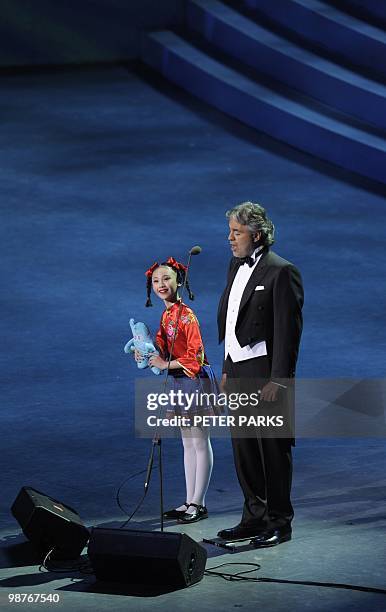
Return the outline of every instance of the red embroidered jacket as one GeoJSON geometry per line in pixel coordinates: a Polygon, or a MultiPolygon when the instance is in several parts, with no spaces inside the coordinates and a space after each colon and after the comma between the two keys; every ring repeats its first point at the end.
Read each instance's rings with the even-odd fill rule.
{"type": "MultiPolygon", "coordinates": [[[[183,369],[185,374],[193,379],[199,372],[202,365],[209,365],[205,353],[198,321],[192,309],[183,303],[175,341],[173,351],[172,359],[176,359],[183,369]]],[[[160,327],[156,335],[155,340],[163,359],[168,359],[172,344],[180,302],[178,301],[165,310],[161,318],[160,327]]]]}

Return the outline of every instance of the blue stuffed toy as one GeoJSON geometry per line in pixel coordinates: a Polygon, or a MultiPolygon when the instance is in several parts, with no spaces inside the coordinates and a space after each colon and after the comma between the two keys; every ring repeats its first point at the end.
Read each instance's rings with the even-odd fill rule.
{"type": "MultiPolygon", "coordinates": [[[[133,337],[124,347],[124,353],[134,352],[136,350],[141,354],[142,358],[141,360],[137,362],[137,367],[141,369],[148,367],[148,359],[152,354],[159,355],[159,353],[155,347],[148,327],[142,322],[135,323],[132,317],[129,322],[132,331],[133,337]]],[[[152,372],[158,376],[161,372],[160,368],[155,367],[151,367],[152,372]]]]}

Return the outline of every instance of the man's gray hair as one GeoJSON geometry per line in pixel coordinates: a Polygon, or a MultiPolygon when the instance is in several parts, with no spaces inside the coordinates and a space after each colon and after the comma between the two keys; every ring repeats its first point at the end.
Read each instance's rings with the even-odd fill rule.
{"type": "Polygon", "coordinates": [[[261,232],[261,238],[259,244],[266,246],[271,246],[274,242],[274,236],[275,228],[273,223],[267,216],[265,209],[260,204],[248,201],[240,204],[231,209],[226,212],[226,217],[228,220],[231,216],[239,223],[247,226],[252,233],[261,232]]]}

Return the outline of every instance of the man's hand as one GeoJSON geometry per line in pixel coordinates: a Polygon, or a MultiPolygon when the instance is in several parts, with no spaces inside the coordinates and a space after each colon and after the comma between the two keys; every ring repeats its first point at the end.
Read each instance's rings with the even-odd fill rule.
{"type": "Polygon", "coordinates": [[[276,384],[270,381],[261,389],[260,400],[266,401],[269,402],[273,402],[277,400],[280,387],[276,384]]]}
{"type": "Polygon", "coordinates": [[[226,393],[226,389],[227,375],[226,373],[223,373],[222,376],[219,386],[222,393],[226,393]]]}
{"type": "Polygon", "coordinates": [[[161,370],[165,370],[168,366],[168,362],[164,360],[158,355],[151,355],[149,358],[148,362],[150,367],[156,367],[160,369],[161,370]]]}

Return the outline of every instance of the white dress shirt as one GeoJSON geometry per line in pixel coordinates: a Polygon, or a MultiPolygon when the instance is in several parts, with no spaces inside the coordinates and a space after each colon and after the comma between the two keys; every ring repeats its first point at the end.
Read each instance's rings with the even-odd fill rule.
{"type": "Polygon", "coordinates": [[[242,296],[246,286],[262,254],[260,251],[264,248],[259,246],[252,255],[255,263],[251,267],[246,263],[242,264],[239,268],[234,279],[229,296],[226,321],[225,342],[225,360],[229,354],[233,362],[237,362],[265,355],[267,355],[266,343],[263,341],[256,343],[253,346],[249,345],[241,347],[237,339],[235,332],[236,323],[242,296]]]}

